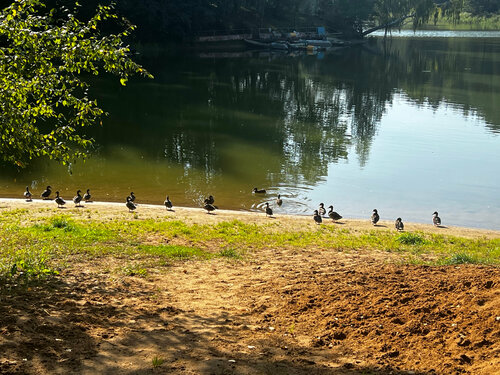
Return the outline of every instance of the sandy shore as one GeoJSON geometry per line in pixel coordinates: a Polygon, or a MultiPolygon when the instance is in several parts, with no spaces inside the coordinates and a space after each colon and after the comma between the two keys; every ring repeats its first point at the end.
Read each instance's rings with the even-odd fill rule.
{"type": "MultiPolygon", "coordinates": [[[[170,217],[174,216],[180,220],[190,223],[202,224],[215,223],[223,221],[238,220],[248,223],[263,224],[276,222],[281,228],[292,229],[315,228],[316,226],[311,216],[278,214],[271,218],[266,217],[265,213],[243,211],[225,210],[221,209],[212,214],[207,214],[203,208],[181,207],[174,207],[172,211],[167,211],[163,205],[139,204],[135,213],[139,219],[155,219],[160,220],[165,217],[170,217]]],[[[54,209],[53,211],[71,215],[75,214],[79,215],[83,212],[89,212],[102,218],[126,218],[133,214],[128,212],[125,203],[96,201],[83,204],[83,207],[76,208],[72,201],[68,202],[64,208],[58,209],[54,201],[35,199],[30,202],[22,199],[0,198],[0,212],[4,209],[25,209],[29,207],[54,209]]],[[[411,232],[415,231],[471,238],[500,238],[500,231],[483,229],[447,226],[436,227],[430,224],[414,223],[405,222],[405,231],[411,232]]],[[[335,225],[353,231],[380,230],[394,231],[394,221],[382,220],[374,227],[369,220],[353,219],[343,219],[336,223],[325,218],[323,223],[327,225],[335,225]]],[[[34,213],[38,216],[46,215],[47,211],[34,213]]]]}

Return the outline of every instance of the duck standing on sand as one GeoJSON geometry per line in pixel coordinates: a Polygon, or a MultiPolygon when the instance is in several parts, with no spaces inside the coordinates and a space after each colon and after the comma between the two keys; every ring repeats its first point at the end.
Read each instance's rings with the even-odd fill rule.
{"type": "Polygon", "coordinates": [[[282,201],[281,197],[279,193],[276,200],[276,204],[279,206],[281,206],[283,203],[283,199],[282,201]]]}
{"type": "Polygon", "coordinates": [[[211,212],[216,210],[218,208],[212,204],[205,202],[205,204],[203,208],[207,211],[207,214],[210,214],[211,212]]]}
{"type": "Polygon", "coordinates": [[[208,195],[210,196],[204,200],[204,203],[207,204],[213,205],[215,201],[213,196],[212,195],[208,195]]]}
{"type": "Polygon", "coordinates": [[[166,201],[165,199],[164,204],[167,210],[171,211],[173,206],[172,202],[170,200],[168,194],[166,197],[166,201]]]}
{"type": "Polygon", "coordinates": [[[27,185],[26,190],[24,193],[24,196],[27,202],[28,200],[28,202],[32,201],[32,195],[30,191],[29,192],[29,188],[27,185]]]}
{"type": "Polygon", "coordinates": [[[374,209],[372,214],[371,217],[371,221],[374,226],[377,224],[380,218],[378,213],[377,209],[374,209]]]}
{"type": "Polygon", "coordinates": [[[270,207],[268,202],[266,202],[266,217],[268,217],[273,216],[273,212],[271,208],[270,207]]]}
{"type": "Polygon", "coordinates": [[[397,231],[403,231],[404,229],[404,225],[401,218],[399,217],[398,217],[395,222],[395,227],[397,231]]]}
{"type": "Polygon", "coordinates": [[[43,191],[41,195],[42,199],[47,200],[51,199],[50,198],[51,192],[51,186],[47,186],[46,188],[47,189],[43,191]]]}
{"type": "Polygon", "coordinates": [[[334,222],[338,220],[342,219],[342,216],[333,210],[333,206],[329,206],[329,210],[328,214],[329,218],[331,218],[334,222]]]}
{"type": "Polygon", "coordinates": [[[74,204],[75,202],[75,207],[82,207],[81,204],[80,204],[83,198],[81,194],[81,190],[77,190],[77,194],[73,199],[74,204]]]}
{"type": "Polygon", "coordinates": [[[126,206],[129,210],[129,212],[133,212],[137,207],[137,205],[132,201],[130,196],[129,195],[126,199],[126,206]]]}
{"type": "Polygon", "coordinates": [[[57,203],[58,207],[58,208],[62,208],[66,203],[66,202],[61,196],[60,198],[59,191],[56,191],[56,195],[55,202],[57,203]]]}
{"type": "Polygon", "coordinates": [[[317,224],[321,224],[322,222],[322,218],[320,214],[319,216],[318,210],[315,210],[314,213],[313,218],[316,223],[317,224]]]}
{"type": "Polygon", "coordinates": [[[132,203],[134,202],[136,198],[134,194],[134,192],[131,192],[129,196],[126,198],[129,199],[132,203]]]}
{"type": "Polygon", "coordinates": [[[326,212],[326,209],[324,207],[324,203],[320,203],[318,211],[319,215],[324,216],[325,216],[326,212]]]}
{"type": "Polygon", "coordinates": [[[264,189],[259,189],[256,187],[255,187],[252,192],[258,194],[266,194],[266,190],[264,189]]]}
{"type": "Polygon", "coordinates": [[[87,189],[86,193],[84,194],[83,199],[85,202],[89,202],[91,199],[90,189],[87,189]]]}
{"type": "Polygon", "coordinates": [[[438,217],[438,213],[436,210],[433,214],[433,222],[434,226],[440,226],[441,224],[441,220],[439,216],[438,217]]]}

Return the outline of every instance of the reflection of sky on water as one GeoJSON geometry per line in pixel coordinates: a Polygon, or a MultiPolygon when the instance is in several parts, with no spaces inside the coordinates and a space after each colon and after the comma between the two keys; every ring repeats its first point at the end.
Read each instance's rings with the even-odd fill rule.
{"type": "Polygon", "coordinates": [[[383,218],[391,219],[402,215],[407,221],[422,221],[431,217],[434,210],[441,211],[443,220],[469,226],[500,229],[500,200],[496,198],[500,196],[500,156],[499,139],[486,131],[477,117],[464,118],[462,113],[451,106],[442,105],[435,110],[415,106],[402,94],[394,99],[394,103],[381,120],[379,132],[373,143],[369,162],[363,169],[353,169],[348,163],[330,164],[328,174],[328,180],[317,189],[316,196],[325,201],[333,201],[339,211],[349,212],[348,217],[369,217],[372,208],[378,208],[383,218]]]}

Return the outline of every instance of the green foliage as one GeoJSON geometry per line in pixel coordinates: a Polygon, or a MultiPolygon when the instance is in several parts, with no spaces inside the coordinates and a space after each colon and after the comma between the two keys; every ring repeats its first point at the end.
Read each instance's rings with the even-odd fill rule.
{"type": "Polygon", "coordinates": [[[480,263],[480,262],[477,256],[474,256],[469,254],[465,252],[459,252],[461,253],[456,253],[451,256],[444,261],[444,264],[452,265],[465,264],[473,264],[480,263]]]}
{"type": "Polygon", "coordinates": [[[134,276],[146,278],[148,274],[147,270],[139,265],[128,265],[123,268],[123,273],[128,276],[134,276]]]}
{"type": "MultiPolygon", "coordinates": [[[[38,251],[30,251],[30,249],[15,250],[5,259],[0,258],[0,280],[16,279],[27,284],[33,280],[42,279],[49,276],[58,274],[57,270],[50,266],[49,261],[50,256],[48,250],[43,248],[38,251]]],[[[0,247],[0,254],[5,252],[0,247]]]]}
{"type": "Polygon", "coordinates": [[[152,364],[153,368],[157,368],[161,366],[165,361],[162,357],[156,356],[152,359],[152,364]]]}
{"type": "Polygon", "coordinates": [[[236,250],[232,248],[227,248],[220,250],[220,251],[218,255],[222,257],[237,259],[240,259],[241,257],[237,250],[236,250]]]}
{"type": "Polygon", "coordinates": [[[438,17],[432,25],[424,25],[421,29],[432,29],[455,30],[500,30],[500,14],[492,15],[474,15],[470,13],[461,13],[460,18],[460,22],[453,22],[453,20],[446,17],[438,17]]]}
{"type": "Polygon", "coordinates": [[[56,217],[51,220],[51,226],[54,228],[64,229],[66,231],[72,231],[76,228],[74,226],[67,218],[63,217],[56,217]]]}
{"type": "Polygon", "coordinates": [[[413,233],[408,232],[400,235],[396,239],[399,243],[409,245],[419,245],[425,243],[425,239],[421,236],[415,233],[413,233]]]}
{"type": "Polygon", "coordinates": [[[111,6],[99,6],[96,13],[87,22],[77,19],[78,9],[71,11],[64,9],[46,11],[42,2],[37,0],[18,0],[0,12],[0,158],[23,168],[32,159],[43,156],[68,164],[78,157],[84,156],[93,142],[82,134],[82,128],[99,123],[104,112],[88,94],[88,86],[81,76],[106,72],[117,75],[124,86],[131,75],[136,74],[151,77],[142,67],[131,60],[129,48],[122,41],[133,29],[132,25],[117,35],[103,35],[99,32],[101,23],[116,17],[111,6]]]}
{"type": "Polygon", "coordinates": [[[468,5],[467,7],[468,11],[474,15],[488,15],[494,14],[500,12],[500,2],[497,0],[468,0],[468,5]]]}

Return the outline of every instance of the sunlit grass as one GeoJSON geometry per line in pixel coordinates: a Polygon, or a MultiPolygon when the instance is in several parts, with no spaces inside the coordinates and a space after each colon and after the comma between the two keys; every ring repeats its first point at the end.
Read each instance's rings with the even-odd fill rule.
{"type": "MultiPolygon", "coordinates": [[[[420,232],[410,232],[398,233],[394,231],[377,230],[353,231],[333,225],[324,225],[301,229],[284,229],[278,221],[260,225],[234,220],[212,225],[191,224],[178,220],[167,219],[163,220],[144,219],[136,220],[132,216],[107,220],[81,215],[61,215],[53,210],[40,209],[36,215],[26,210],[3,210],[0,215],[0,279],[15,279],[29,280],[42,278],[55,274],[65,267],[79,260],[92,259],[110,255],[117,259],[133,259],[132,265],[141,260],[152,266],[170,265],[174,262],[221,259],[232,260],[245,260],[260,250],[286,248],[308,251],[380,251],[392,253],[409,263],[439,265],[468,263],[491,264],[500,264],[500,239],[473,239],[420,232]]],[[[148,265],[135,266],[123,266],[121,274],[144,277],[148,276],[148,265]]]]}

